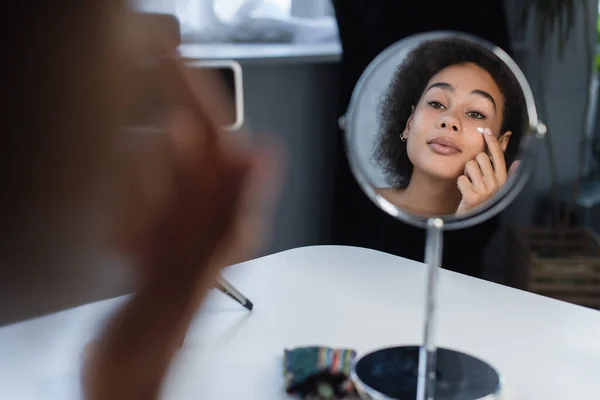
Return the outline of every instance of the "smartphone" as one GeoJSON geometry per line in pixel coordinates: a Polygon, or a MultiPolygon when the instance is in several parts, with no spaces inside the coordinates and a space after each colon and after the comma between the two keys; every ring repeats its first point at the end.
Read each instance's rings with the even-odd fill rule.
{"type": "Polygon", "coordinates": [[[225,91],[227,109],[225,114],[227,119],[224,123],[223,129],[233,131],[238,130],[244,125],[244,103],[242,69],[239,63],[233,60],[189,60],[184,63],[192,72],[195,70],[208,72],[222,80],[221,85],[225,91]]]}

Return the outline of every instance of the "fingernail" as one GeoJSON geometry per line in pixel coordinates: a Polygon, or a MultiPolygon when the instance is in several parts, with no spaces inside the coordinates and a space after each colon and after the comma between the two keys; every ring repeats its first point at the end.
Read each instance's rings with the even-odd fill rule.
{"type": "Polygon", "coordinates": [[[485,133],[489,135],[492,135],[493,134],[491,130],[489,128],[485,128],[485,133]]]}
{"type": "Polygon", "coordinates": [[[478,126],[477,131],[483,134],[485,131],[485,129],[481,127],[479,127],[478,126]]]}

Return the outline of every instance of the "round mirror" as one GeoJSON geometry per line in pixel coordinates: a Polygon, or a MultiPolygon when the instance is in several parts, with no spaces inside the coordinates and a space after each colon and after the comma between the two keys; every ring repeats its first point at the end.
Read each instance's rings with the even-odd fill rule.
{"type": "Polygon", "coordinates": [[[533,163],[533,152],[536,139],[545,134],[545,126],[539,122],[533,97],[527,81],[515,62],[501,49],[476,37],[450,32],[436,32],[413,36],[396,43],[383,52],[369,65],[355,88],[347,114],[341,120],[345,133],[346,147],[352,170],[359,183],[370,198],[387,213],[413,226],[426,227],[428,218],[437,217],[442,218],[445,230],[464,228],[494,216],[509,204],[526,182],[533,163]]]}
{"type": "Polygon", "coordinates": [[[351,168],[361,187],[375,204],[390,215],[411,225],[428,229],[424,261],[428,266],[423,333],[423,343],[419,346],[397,346],[377,350],[361,357],[354,364],[351,377],[363,399],[388,399],[415,398],[423,400],[436,399],[496,399],[502,392],[502,377],[491,365],[470,355],[449,349],[436,349],[434,337],[437,284],[441,264],[444,230],[466,228],[493,217],[510,203],[523,187],[533,166],[535,145],[546,132],[546,126],[539,122],[531,89],[517,64],[501,49],[476,37],[450,32],[436,32],[413,36],[394,44],[378,56],[363,73],[354,91],[347,114],[339,121],[345,132],[345,143],[351,168]]]}

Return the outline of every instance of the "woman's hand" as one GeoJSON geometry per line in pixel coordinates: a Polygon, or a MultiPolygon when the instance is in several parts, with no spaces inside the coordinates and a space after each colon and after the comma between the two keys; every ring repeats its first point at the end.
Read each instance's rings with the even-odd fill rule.
{"type": "Polygon", "coordinates": [[[162,159],[156,159],[157,163],[167,164],[166,172],[154,176],[163,176],[162,183],[155,185],[154,214],[143,226],[142,234],[130,241],[128,253],[132,255],[144,279],[164,279],[166,274],[170,277],[180,273],[182,279],[202,279],[216,277],[217,270],[204,273],[203,269],[224,266],[250,258],[262,243],[268,225],[268,213],[278,192],[279,148],[271,143],[260,148],[245,143],[245,132],[227,133],[220,129],[226,107],[220,97],[221,89],[211,77],[195,72],[192,78],[177,61],[168,61],[164,71],[178,106],[172,116],[164,142],[166,143],[162,159]]]}
{"type": "Polygon", "coordinates": [[[474,160],[469,161],[465,167],[464,174],[459,177],[457,183],[459,189],[462,195],[461,201],[455,215],[461,215],[469,211],[488,200],[505,184],[507,180],[514,172],[518,165],[518,161],[512,164],[508,174],[504,157],[504,153],[497,138],[488,129],[483,135],[489,151],[489,155],[483,152],[479,153],[474,160]]]}
{"type": "Polygon", "coordinates": [[[157,398],[165,374],[186,330],[198,307],[215,282],[221,269],[233,262],[242,261],[252,256],[262,243],[269,225],[268,216],[278,188],[275,172],[281,171],[276,164],[278,154],[272,147],[259,150],[241,142],[242,133],[229,134],[220,129],[221,112],[226,108],[220,102],[215,82],[196,73],[193,80],[178,61],[170,60],[164,71],[177,104],[163,138],[164,148],[154,160],[164,166],[161,173],[153,170],[160,181],[147,183],[154,199],[145,199],[152,204],[142,223],[136,223],[122,249],[134,263],[138,279],[136,293],[109,323],[98,341],[90,350],[85,376],[86,398],[94,400],[121,399],[144,400],[157,398]]]}

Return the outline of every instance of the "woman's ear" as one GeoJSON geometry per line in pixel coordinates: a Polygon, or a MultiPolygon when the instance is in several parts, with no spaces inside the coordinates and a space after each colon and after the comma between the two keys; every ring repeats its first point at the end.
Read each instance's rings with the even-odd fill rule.
{"type": "Polygon", "coordinates": [[[500,136],[498,140],[501,148],[503,152],[505,152],[507,148],[512,132],[510,131],[508,131],[506,132],[500,136]]]}
{"type": "Polygon", "coordinates": [[[414,115],[415,108],[414,105],[411,108],[411,113],[406,123],[404,131],[404,134],[408,134],[410,131],[411,126],[414,115]]]}

